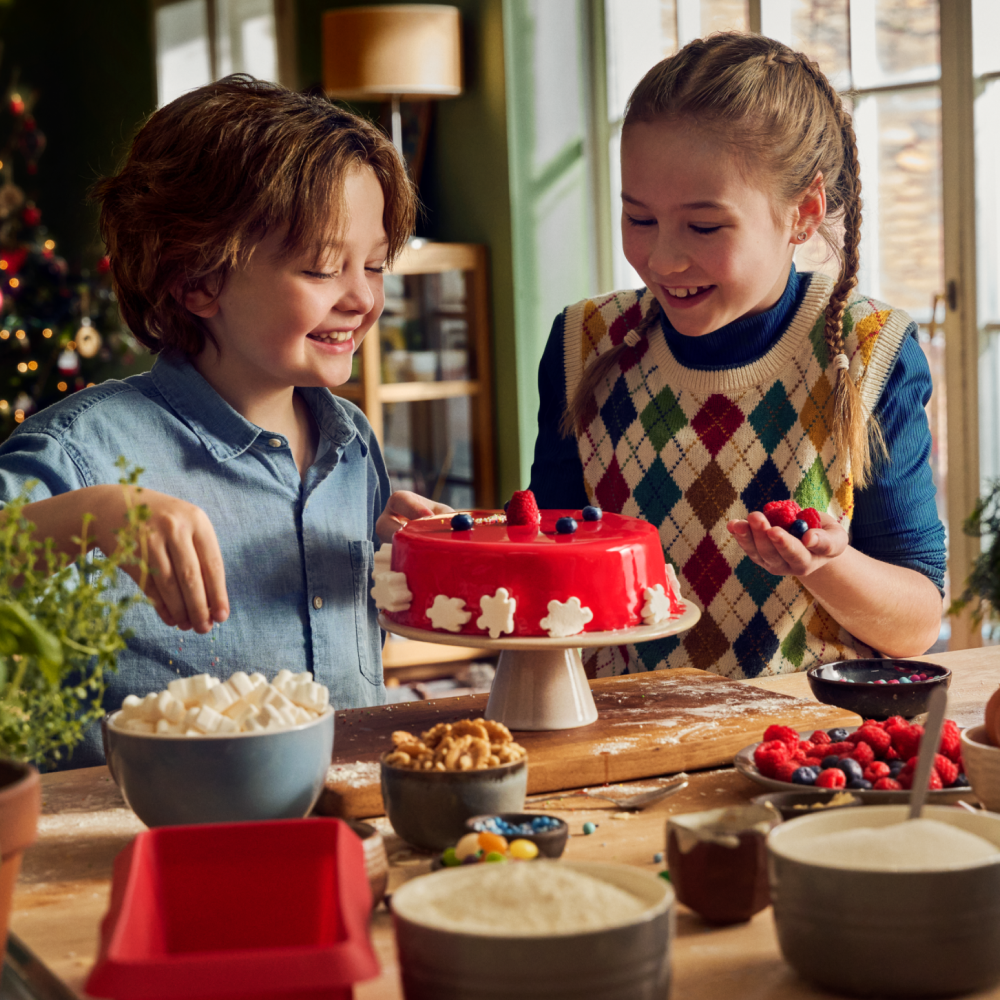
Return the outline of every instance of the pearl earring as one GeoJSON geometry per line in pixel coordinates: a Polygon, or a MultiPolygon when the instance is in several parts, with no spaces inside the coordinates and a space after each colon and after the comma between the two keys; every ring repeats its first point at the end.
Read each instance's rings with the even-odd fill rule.
{"type": "Polygon", "coordinates": [[[805,242],[808,238],[808,232],[802,232],[797,235],[797,240],[800,242],[805,242]]]}

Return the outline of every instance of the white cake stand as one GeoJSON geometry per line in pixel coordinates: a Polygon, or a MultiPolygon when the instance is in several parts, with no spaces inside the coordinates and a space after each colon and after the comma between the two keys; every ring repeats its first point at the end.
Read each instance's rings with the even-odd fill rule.
{"type": "Polygon", "coordinates": [[[582,662],[579,648],[634,644],[670,636],[693,627],[700,618],[700,608],[688,601],[683,615],[657,624],[614,631],[588,632],[562,638],[537,637],[503,638],[424,630],[398,624],[379,614],[380,625],[389,632],[420,641],[501,651],[485,714],[487,718],[502,722],[511,729],[541,731],[575,728],[593,723],[599,717],[582,662]]]}

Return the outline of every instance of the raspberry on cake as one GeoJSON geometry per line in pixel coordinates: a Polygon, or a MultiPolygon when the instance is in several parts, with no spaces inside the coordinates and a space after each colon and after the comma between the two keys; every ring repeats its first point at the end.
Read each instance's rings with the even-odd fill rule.
{"type": "Polygon", "coordinates": [[[587,519],[581,510],[538,510],[530,490],[515,493],[507,508],[506,524],[498,511],[469,511],[473,527],[454,531],[451,514],[412,520],[394,535],[392,545],[379,549],[372,593],[379,608],[394,622],[417,629],[499,637],[507,636],[566,636],[587,632],[604,632],[656,624],[680,616],[685,610],[673,568],[666,564],[657,528],[641,519],[606,513],[599,519],[587,519]],[[557,521],[570,517],[578,524],[575,533],[558,533],[557,521]]]}

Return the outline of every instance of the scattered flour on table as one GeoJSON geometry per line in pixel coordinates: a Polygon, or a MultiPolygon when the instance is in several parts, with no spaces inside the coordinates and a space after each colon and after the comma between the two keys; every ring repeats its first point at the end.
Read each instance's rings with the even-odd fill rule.
{"type": "Polygon", "coordinates": [[[917,819],[877,828],[862,827],[823,834],[784,845],[781,851],[797,861],[850,870],[905,871],[930,871],[1000,860],[1000,848],[980,836],[944,822],[928,819],[917,819]]]}
{"type": "Polygon", "coordinates": [[[398,915],[414,922],[450,931],[508,937],[529,937],[586,932],[629,923],[645,911],[649,904],[623,889],[555,862],[537,861],[530,863],[483,865],[446,870],[410,881],[393,895],[392,907],[398,915]]]}
{"type": "Polygon", "coordinates": [[[326,785],[339,785],[351,788],[359,788],[374,784],[378,784],[380,780],[380,763],[356,761],[352,764],[343,764],[331,765],[328,769],[326,779],[326,785]]]}
{"type": "Polygon", "coordinates": [[[599,754],[603,753],[616,754],[623,751],[635,749],[640,741],[638,737],[623,737],[615,739],[609,740],[594,745],[592,749],[592,753],[599,754]]]}

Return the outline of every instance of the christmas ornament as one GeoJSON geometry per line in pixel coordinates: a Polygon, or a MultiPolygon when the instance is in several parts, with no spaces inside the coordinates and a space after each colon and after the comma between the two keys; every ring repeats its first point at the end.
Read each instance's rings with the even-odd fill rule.
{"type": "Polygon", "coordinates": [[[81,326],[74,337],[78,353],[85,359],[93,358],[100,349],[102,342],[101,336],[92,325],[89,317],[84,317],[81,326]]]}
{"type": "Polygon", "coordinates": [[[79,357],[75,351],[67,348],[60,355],[57,361],[57,367],[60,373],[68,378],[74,376],[80,371],[80,362],[79,357]]]}

